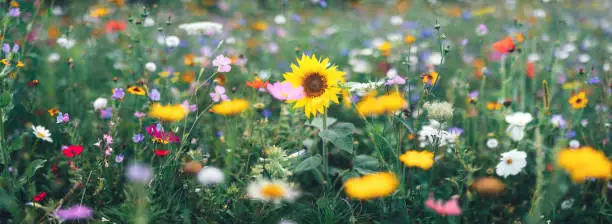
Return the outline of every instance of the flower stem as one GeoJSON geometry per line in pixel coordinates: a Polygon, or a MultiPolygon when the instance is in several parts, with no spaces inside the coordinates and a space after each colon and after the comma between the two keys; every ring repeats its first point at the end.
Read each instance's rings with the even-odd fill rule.
{"type": "MultiPolygon", "coordinates": [[[[323,167],[323,171],[326,183],[325,185],[328,187],[329,182],[329,178],[328,159],[328,153],[327,142],[325,139],[321,138],[322,142],[322,151],[323,167]]],[[[322,123],[323,123],[322,131],[328,130],[327,129],[327,109],[325,109],[323,115],[323,119],[322,123]]]]}

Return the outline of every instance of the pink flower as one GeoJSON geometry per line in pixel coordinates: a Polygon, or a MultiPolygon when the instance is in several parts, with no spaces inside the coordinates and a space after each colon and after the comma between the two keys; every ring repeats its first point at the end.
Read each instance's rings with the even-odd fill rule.
{"type": "Polygon", "coordinates": [[[138,111],[137,110],[134,114],[135,117],[137,118],[141,118],[147,115],[146,114],[146,113],[138,111]]]}
{"type": "Polygon", "coordinates": [[[190,103],[186,100],[181,104],[182,108],[183,106],[187,111],[194,112],[197,110],[197,105],[195,104],[188,104],[190,103]]]}
{"type": "Polygon", "coordinates": [[[218,72],[227,72],[231,71],[231,65],[230,67],[231,60],[223,55],[219,55],[213,60],[212,64],[218,68],[218,72]]]}
{"type": "Polygon", "coordinates": [[[405,79],[397,75],[392,78],[388,79],[385,84],[386,86],[395,85],[402,85],[406,83],[405,79]]]}
{"type": "Polygon", "coordinates": [[[109,135],[105,134],[104,133],[103,138],[104,140],[107,145],[110,144],[114,143],[113,142],[113,137],[109,135]]]}
{"type": "Polygon", "coordinates": [[[451,199],[445,202],[441,200],[434,200],[433,195],[431,192],[428,199],[425,202],[425,206],[440,215],[455,216],[460,215],[462,212],[460,206],[459,208],[458,200],[458,196],[456,195],[451,197],[451,199]]]}
{"type": "Polygon", "coordinates": [[[226,89],[222,86],[218,85],[214,87],[214,92],[211,92],[210,95],[214,102],[218,102],[222,100],[224,101],[229,99],[227,95],[226,94],[226,89]]]}
{"type": "Polygon", "coordinates": [[[66,220],[87,219],[92,217],[93,215],[93,211],[89,208],[85,206],[79,205],[65,209],[61,209],[59,210],[55,213],[60,219],[65,220],[66,220]]]}
{"type": "Polygon", "coordinates": [[[170,132],[164,132],[163,128],[159,125],[151,124],[150,126],[146,127],[146,132],[152,137],[154,142],[164,144],[173,143],[177,143],[179,142],[179,138],[174,133],[170,132]]]}
{"type": "Polygon", "coordinates": [[[301,86],[294,88],[291,83],[287,82],[278,82],[271,84],[267,85],[268,92],[275,98],[279,100],[298,100],[304,97],[305,95],[303,91],[303,87],[301,86]]]}

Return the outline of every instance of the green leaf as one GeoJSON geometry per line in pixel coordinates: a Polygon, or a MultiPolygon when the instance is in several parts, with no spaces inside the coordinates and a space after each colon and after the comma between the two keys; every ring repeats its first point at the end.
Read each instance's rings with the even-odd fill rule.
{"type": "Polygon", "coordinates": [[[0,96],[0,108],[2,108],[6,106],[10,103],[11,98],[11,94],[7,91],[3,93],[0,96]]]}
{"type": "Polygon", "coordinates": [[[298,173],[311,170],[317,168],[322,163],[322,159],[320,155],[315,155],[304,160],[296,166],[295,171],[295,173],[298,173]]]}
{"type": "Polygon", "coordinates": [[[47,160],[39,159],[38,159],[31,162],[26,169],[25,176],[26,179],[31,179],[34,175],[37,170],[43,167],[47,160]]]}
{"type": "Polygon", "coordinates": [[[352,134],[356,127],[351,123],[339,122],[332,126],[328,129],[319,132],[319,136],[323,139],[331,143],[338,148],[345,151],[349,153],[353,153],[353,141],[352,134]]]}
{"type": "MultiPolygon", "coordinates": [[[[319,130],[323,130],[323,119],[320,117],[315,117],[311,122],[307,123],[307,125],[315,127],[319,129],[319,130]]],[[[329,127],[335,123],[338,120],[332,117],[328,117],[327,120],[327,125],[325,126],[329,127]]]]}
{"type": "Polygon", "coordinates": [[[355,159],[353,163],[356,171],[363,175],[363,174],[367,174],[376,172],[377,171],[379,167],[379,163],[377,159],[368,155],[358,155],[355,159]]]}
{"type": "Polygon", "coordinates": [[[8,151],[9,153],[20,149],[23,148],[23,139],[20,135],[20,137],[18,137],[14,140],[11,143],[8,151]]]}

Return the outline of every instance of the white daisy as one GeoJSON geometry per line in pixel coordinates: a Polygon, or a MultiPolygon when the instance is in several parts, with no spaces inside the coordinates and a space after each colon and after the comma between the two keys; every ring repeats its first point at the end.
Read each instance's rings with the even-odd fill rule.
{"type": "Polygon", "coordinates": [[[202,184],[207,185],[218,184],[223,182],[224,180],[224,176],[223,172],[219,169],[215,167],[212,167],[208,166],[210,167],[205,167],[200,170],[197,176],[197,180],[202,184]]]}
{"type": "Polygon", "coordinates": [[[149,62],[145,64],[145,68],[147,71],[152,72],[156,71],[157,67],[155,63],[151,62],[149,62]]]}
{"type": "Polygon", "coordinates": [[[212,35],[221,33],[223,28],[223,25],[218,23],[213,22],[203,21],[204,22],[200,22],[181,24],[178,27],[178,28],[186,31],[188,35],[202,35],[200,34],[212,35]]]}
{"type": "Polygon", "coordinates": [[[288,183],[280,180],[275,180],[259,179],[251,182],[247,188],[248,197],[255,200],[270,201],[277,203],[279,203],[284,200],[290,202],[295,200],[301,193],[298,191],[288,183]]]}
{"type": "Polygon", "coordinates": [[[527,164],[526,158],[527,154],[524,152],[515,149],[501,154],[502,158],[501,157],[500,162],[496,167],[496,171],[497,175],[502,176],[505,178],[511,175],[515,175],[519,173],[527,164]]]}
{"type": "Polygon", "coordinates": [[[507,129],[506,131],[509,136],[510,136],[512,140],[517,141],[518,141],[522,140],[525,134],[524,130],[526,125],[533,120],[533,118],[531,114],[522,112],[516,112],[505,117],[506,122],[510,124],[507,129]]]}
{"type": "Polygon", "coordinates": [[[105,98],[99,97],[93,102],[93,106],[95,110],[103,109],[107,107],[108,100],[105,98]]]}
{"type": "Polygon", "coordinates": [[[38,125],[39,126],[33,126],[33,134],[38,138],[45,141],[52,142],[54,141],[51,138],[51,134],[49,131],[49,130],[42,126],[38,125]]]}
{"type": "Polygon", "coordinates": [[[494,138],[490,138],[492,139],[488,139],[486,143],[487,147],[491,149],[497,148],[499,144],[498,140],[494,138]]]}
{"type": "Polygon", "coordinates": [[[170,48],[172,48],[177,47],[180,43],[180,39],[176,36],[169,36],[165,38],[165,45],[170,48]]]}

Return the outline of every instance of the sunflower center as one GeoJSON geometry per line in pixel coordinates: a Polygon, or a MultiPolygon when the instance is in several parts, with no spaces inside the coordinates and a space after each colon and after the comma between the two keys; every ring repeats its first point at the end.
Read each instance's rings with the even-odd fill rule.
{"type": "Polygon", "coordinates": [[[327,87],[327,82],[325,77],[318,73],[313,73],[308,75],[307,75],[303,82],[304,93],[305,93],[307,97],[317,97],[322,95],[325,91],[327,87]]]}
{"type": "Polygon", "coordinates": [[[511,165],[513,161],[512,159],[507,159],[506,162],[508,165],[511,165]]]}
{"type": "Polygon", "coordinates": [[[263,186],[261,190],[261,192],[264,196],[272,198],[279,198],[283,196],[284,196],[285,193],[281,186],[280,186],[276,184],[268,184],[264,186],[263,186]]]}
{"type": "Polygon", "coordinates": [[[577,104],[580,104],[582,101],[583,100],[579,98],[575,100],[576,105],[577,104]]]}

